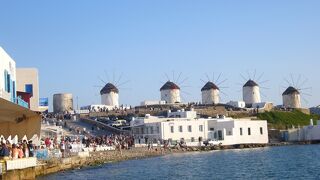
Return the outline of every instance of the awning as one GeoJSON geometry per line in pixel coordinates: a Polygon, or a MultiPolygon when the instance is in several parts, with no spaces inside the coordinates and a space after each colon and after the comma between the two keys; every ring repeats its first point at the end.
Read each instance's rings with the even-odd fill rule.
{"type": "Polygon", "coordinates": [[[34,135],[38,135],[40,138],[41,119],[40,115],[35,112],[23,107],[13,103],[4,99],[0,98],[0,135],[2,135],[6,138],[10,136],[11,135],[12,137],[16,135],[17,135],[19,139],[24,138],[22,137],[26,135],[28,139],[31,139],[34,135]]]}

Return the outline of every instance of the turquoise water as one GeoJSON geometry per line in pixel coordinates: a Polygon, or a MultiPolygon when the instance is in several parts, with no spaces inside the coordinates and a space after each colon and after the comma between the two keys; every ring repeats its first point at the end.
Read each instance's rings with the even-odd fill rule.
{"type": "Polygon", "coordinates": [[[283,179],[320,179],[320,145],[310,145],[308,146],[298,146],[272,147],[257,149],[220,151],[200,153],[191,153],[168,155],[161,157],[152,158],[140,160],[134,160],[118,163],[104,165],[97,167],[70,171],[56,174],[40,178],[38,179],[45,179],[54,180],[59,179],[64,180],[71,179],[75,179],[79,180],[84,179],[105,179],[118,180],[137,179],[141,180],[178,179],[190,180],[197,179],[283,179]]]}

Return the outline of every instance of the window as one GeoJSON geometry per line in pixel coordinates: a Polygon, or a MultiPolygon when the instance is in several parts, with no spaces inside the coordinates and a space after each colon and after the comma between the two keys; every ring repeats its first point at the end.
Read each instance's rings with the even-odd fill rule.
{"type": "Polygon", "coordinates": [[[150,128],[151,134],[154,134],[154,127],[152,127],[150,128]]]}
{"type": "Polygon", "coordinates": [[[11,90],[10,85],[11,81],[10,83],[11,79],[9,74],[7,74],[7,81],[6,79],[7,85],[7,91],[9,94],[11,90]]]}
{"type": "Polygon", "coordinates": [[[199,131],[202,132],[203,132],[203,125],[199,125],[199,131]]]}
{"type": "Polygon", "coordinates": [[[199,142],[202,142],[204,140],[202,139],[204,138],[200,137],[198,138],[199,142]]]}
{"type": "Polygon", "coordinates": [[[243,134],[243,130],[244,129],[240,128],[240,133],[241,137],[243,134]]]}
{"type": "Polygon", "coordinates": [[[31,84],[26,84],[25,87],[25,92],[31,94],[33,97],[33,85],[31,84]]]}
{"type": "Polygon", "coordinates": [[[218,132],[218,140],[224,140],[223,133],[220,129],[218,132]]]}
{"type": "Polygon", "coordinates": [[[191,137],[191,142],[195,142],[195,138],[193,137],[191,137]]]}
{"type": "Polygon", "coordinates": [[[181,126],[179,126],[179,132],[183,132],[183,127],[181,126]]]}
{"type": "Polygon", "coordinates": [[[213,131],[214,131],[214,128],[211,128],[208,130],[213,131]]]}
{"type": "Polygon", "coordinates": [[[217,139],[217,132],[214,132],[214,139],[217,139]]]}
{"type": "Polygon", "coordinates": [[[171,133],[174,133],[174,126],[169,127],[171,128],[171,133]]]}
{"type": "Polygon", "coordinates": [[[4,88],[5,86],[5,91],[7,91],[7,71],[5,69],[4,74],[4,79],[5,83],[4,81],[5,85],[4,88]]]}
{"type": "Polygon", "coordinates": [[[158,125],[156,129],[158,130],[156,131],[158,135],[160,133],[160,129],[158,125]]]}
{"type": "Polygon", "coordinates": [[[251,128],[248,128],[248,134],[250,137],[251,133],[251,128]]]}
{"type": "Polygon", "coordinates": [[[260,134],[263,135],[263,129],[264,128],[260,127],[260,134]]]}
{"type": "Polygon", "coordinates": [[[192,132],[192,126],[188,126],[188,132],[192,132]]]}
{"type": "Polygon", "coordinates": [[[13,81],[13,98],[17,98],[14,96],[16,95],[15,91],[16,93],[16,88],[15,81],[13,81]]]}

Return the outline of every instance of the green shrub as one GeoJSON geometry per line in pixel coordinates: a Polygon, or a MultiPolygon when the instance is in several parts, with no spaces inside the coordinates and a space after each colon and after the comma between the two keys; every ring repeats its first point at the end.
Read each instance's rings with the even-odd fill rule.
{"type": "Polygon", "coordinates": [[[298,126],[305,126],[310,124],[310,119],[314,119],[314,124],[316,124],[316,121],[320,119],[320,116],[316,115],[311,115],[305,114],[300,111],[296,110],[295,110],[291,112],[278,111],[274,111],[262,113],[259,113],[257,116],[258,119],[263,120],[267,120],[269,125],[269,128],[284,129],[289,128],[293,126],[297,127],[298,126]]]}

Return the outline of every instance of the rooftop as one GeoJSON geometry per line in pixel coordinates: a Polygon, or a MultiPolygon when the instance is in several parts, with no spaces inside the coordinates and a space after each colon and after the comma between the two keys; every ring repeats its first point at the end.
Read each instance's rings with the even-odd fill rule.
{"type": "Polygon", "coordinates": [[[259,86],[256,82],[250,79],[250,80],[247,81],[243,87],[250,87],[259,86]]]}
{"type": "Polygon", "coordinates": [[[167,90],[172,90],[176,89],[180,90],[180,87],[173,82],[169,81],[168,81],[161,87],[160,91],[167,90]]]}
{"type": "Polygon", "coordinates": [[[284,91],[282,95],[299,94],[301,93],[295,88],[291,86],[289,87],[284,91]]]}
{"type": "Polygon", "coordinates": [[[208,81],[210,82],[207,82],[203,88],[202,87],[201,91],[211,90],[211,89],[215,90],[219,90],[218,86],[212,82],[208,81]]]}
{"type": "Polygon", "coordinates": [[[100,93],[101,95],[111,93],[109,92],[119,93],[119,91],[117,87],[111,83],[107,83],[101,90],[100,93]]]}

